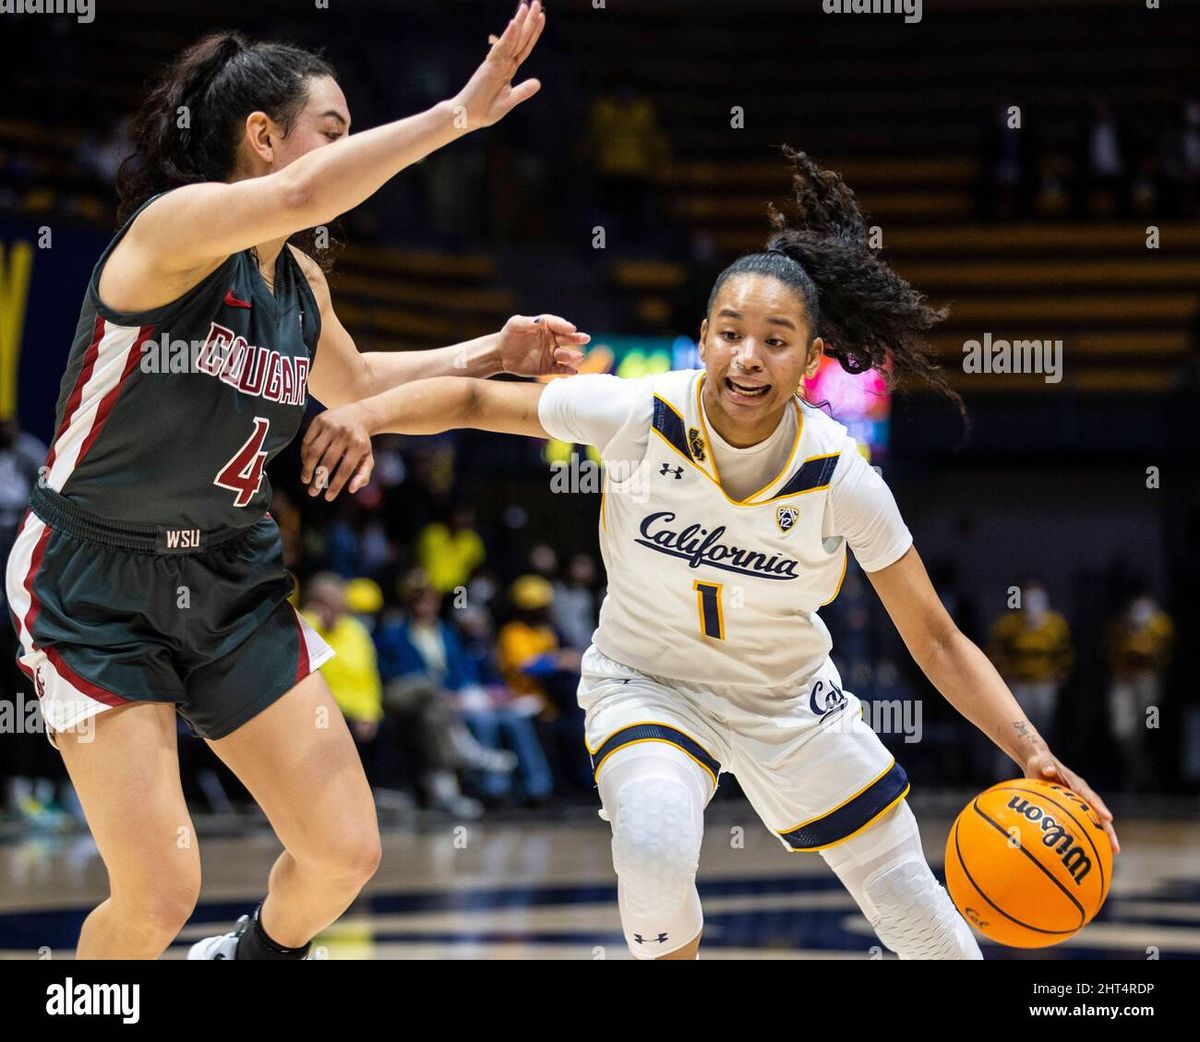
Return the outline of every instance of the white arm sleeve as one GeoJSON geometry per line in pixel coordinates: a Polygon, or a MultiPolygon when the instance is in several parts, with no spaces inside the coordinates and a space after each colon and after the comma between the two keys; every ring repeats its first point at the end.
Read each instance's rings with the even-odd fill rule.
{"type": "Polygon", "coordinates": [[[603,459],[640,459],[644,453],[653,411],[653,402],[641,379],[624,379],[610,374],[580,374],[550,381],[539,398],[538,410],[539,420],[546,431],[561,441],[595,446],[603,459]],[[628,426],[629,434],[617,437],[628,426]],[[645,421],[635,424],[631,423],[636,417],[645,421]]]}
{"type": "Polygon", "coordinates": [[[847,437],[831,483],[823,533],[826,537],[839,536],[845,538],[863,570],[869,572],[881,570],[899,559],[913,543],[912,536],[903,520],[891,491],[881,477],[858,451],[855,439],[847,437]]]}

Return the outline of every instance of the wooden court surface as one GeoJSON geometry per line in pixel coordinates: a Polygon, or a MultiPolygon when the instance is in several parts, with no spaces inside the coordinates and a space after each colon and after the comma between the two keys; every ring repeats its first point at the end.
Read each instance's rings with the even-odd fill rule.
{"type": "MultiPolygon", "coordinates": [[[[342,919],[316,939],[322,955],[336,959],[628,959],[618,920],[608,825],[586,806],[563,811],[493,817],[470,823],[434,820],[383,828],[384,859],[375,877],[342,919]]],[[[699,879],[706,920],[702,959],[878,959],[881,946],[858,909],[818,854],[789,854],[740,800],[709,806],[699,879]]],[[[1067,959],[1200,958],[1200,824],[1176,803],[1165,813],[1111,801],[1122,846],[1108,900],[1099,917],[1075,938],[1054,948],[1023,952],[980,941],[986,958],[1067,959]]],[[[108,894],[104,867],[89,836],[17,835],[0,842],[0,958],[71,958],[80,923],[88,910],[108,894]]],[[[164,958],[182,958],[191,941],[226,930],[261,898],[270,865],[281,849],[271,833],[253,821],[240,823],[240,833],[216,820],[198,825],[204,877],[201,900],[190,922],[164,958]]],[[[926,855],[939,878],[956,796],[912,799],[926,855]]]]}

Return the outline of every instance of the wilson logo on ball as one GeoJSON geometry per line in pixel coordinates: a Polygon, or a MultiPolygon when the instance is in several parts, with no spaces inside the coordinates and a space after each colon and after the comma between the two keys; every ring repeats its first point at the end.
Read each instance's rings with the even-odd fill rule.
{"type": "Polygon", "coordinates": [[[1061,858],[1062,863],[1077,884],[1081,883],[1091,869],[1092,865],[1083,848],[1077,844],[1074,836],[1041,808],[1018,796],[1014,796],[1009,800],[1008,807],[1033,822],[1040,822],[1040,826],[1044,833],[1041,840],[1045,846],[1056,849],[1061,858]]]}

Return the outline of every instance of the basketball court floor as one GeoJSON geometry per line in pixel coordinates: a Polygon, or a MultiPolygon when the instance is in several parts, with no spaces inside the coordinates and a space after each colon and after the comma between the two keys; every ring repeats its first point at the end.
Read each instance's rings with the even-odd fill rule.
{"type": "MultiPolygon", "coordinates": [[[[473,824],[431,819],[401,827],[383,824],[384,858],[378,873],[342,919],[317,939],[318,954],[333,959],[630,959],[620,931],[608,825],[588,806],[562,811],[491,816],[473,824]]],[[[699,878],[706,919],[702,959],[891,959],[819,854],[789,854],[740,800],[710,805],[699,878]]],[[[1019,951],[980,941],[987,959],[1200,959],[1200,837],[1195,804],[1160,805],[1110,799],[1122,845],[1109,898],[1097,919],[1073,939],[1049,950],[1019,951]]],[[[87,833],[63,836],[20,834],[0,842],[0,958],[70,958],[83,916],[107,894],[104,867],[87,833]]],[[[204,874],[202,898],[189,925],[164,957],[181,959],[195,939],[227,930],[261,898],[269,868],[280,848],[262,824],[197,820],[204,874]]],[[[940,879],[949,824],[972,793],[909,797],[919,821],[926,854],[940,879]]]]}

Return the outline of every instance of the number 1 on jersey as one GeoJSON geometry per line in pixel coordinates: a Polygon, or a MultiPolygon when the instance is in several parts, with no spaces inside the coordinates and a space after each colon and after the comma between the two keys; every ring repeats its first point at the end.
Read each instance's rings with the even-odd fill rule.
{"type": "Polygon", "coordinates": [[[267,453],[262,447],[269,429],[270,418],[254,417],[254,430],[250,437],[222,469],[213,482],[216,486],[238,492],[233,505],[243,507],[248,505],[261,486],[264,465],[267,453]]]}
{"type": "Polygon", "coordinates": [[[725,640],[722,601],[723,584],[703,582],[696,579],[692,585],[698,596],[698,608],[701,632],[705,636],[725,640]]]}

